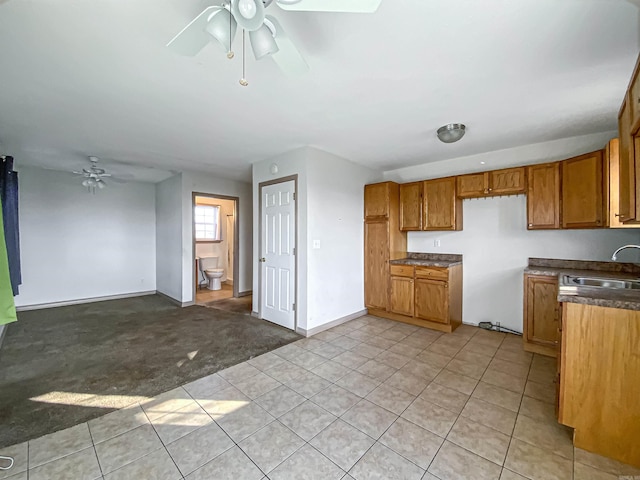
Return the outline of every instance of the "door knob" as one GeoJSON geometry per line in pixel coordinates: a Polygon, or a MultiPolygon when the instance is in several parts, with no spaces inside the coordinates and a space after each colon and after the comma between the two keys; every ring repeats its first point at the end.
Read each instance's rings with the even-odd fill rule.
{"type": "Polygon", "coordinates": [[[259,259],[259,262],[266,262],[266,259],[263,257],[259,259]]]}

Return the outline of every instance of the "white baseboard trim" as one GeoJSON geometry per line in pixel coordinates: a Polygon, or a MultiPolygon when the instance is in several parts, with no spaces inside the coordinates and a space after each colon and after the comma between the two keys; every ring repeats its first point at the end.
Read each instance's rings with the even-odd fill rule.
{"type": "Polygon", "coordinates": [[[182,302],[178,304],[182,307],[187,307],[191,306],[196,305],[196,302],[194,301],[191,301],[187,302],[182,302]]]}
{"type": "Polygon", "coordinates": [[[241,297],[248,296],[252,295],[252,290],[249,290],[241,292],[238,293],[238,297],[241,297]]]}
{"type": "Polygon", "coordinates": [[[295,331],[299,334],[308,337],[312,336],[316,334],[352,320],[360,317],[367,314],[369,310],[366,309],[344,316],[330,322],[308,330],[302,329],[304,328],[297,327],[295,331]]]}
{"type": "Polygon", "coordinates": [[[86,298],[66,301],[28,305],[16,307],[16,311],[26,311],[57,307],[66,306],[89,303],[111,300],[130,298],[142,296],[153,295],[157,293],[154,289],[153,291],[149,291],[137,292],[107,296],[86,298]]]}
{"type": "Polygon", "coordinates": [[[259,312],[253,311],[251,312],[251,316],[256,318],[260,319],[260,317],[259,312]]]}
{"type": "Polygon", "coordinates": [[[183,303],[179,300],[174,298],[169,295],[159,291],[156,291],[156,294],[160,296],[174,304],[181,307],[183,306],[183,303]]]}

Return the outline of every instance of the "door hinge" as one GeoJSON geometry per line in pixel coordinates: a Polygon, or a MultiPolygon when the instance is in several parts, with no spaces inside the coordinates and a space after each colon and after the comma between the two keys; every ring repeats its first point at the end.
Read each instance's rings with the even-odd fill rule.
{"type": "Polygon", "coordinates": [[[294,302],[292,305],[292,311],[294,311],[295,313],[296,309],[296,305],[294,302]]]}
{"type": "Polygon", "coordinates": [[[293,200],[296,200],[296,194],[294,191],[293,196],[293,200]]]}
{"type": "Polygon", "coordinates": [[[296,253],[296,249],[294,246],[293,250],[293,254],[295,257],[296,253]]]}

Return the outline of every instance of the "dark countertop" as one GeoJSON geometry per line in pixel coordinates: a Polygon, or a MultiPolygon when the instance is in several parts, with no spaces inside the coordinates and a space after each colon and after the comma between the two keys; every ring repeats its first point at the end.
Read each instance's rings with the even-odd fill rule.
{"type": "Polygon", "coordinates": [[[424,253],[408,252],[407,257],[406,258],[391,260],[389,264],[396,265],[429,266],[449,268],[451,266],[462,264],[462,255],[454,254],[442,254],[424,253]]]}
{"type": "Polygon", "coordinates": [[[562,279],[563,275],[580,276],[586,276],[596,278],[607,278],[625,280],[640,279],[640,265],[627,263],[611,262],[596,262],[529,258],[529,266],[524,269],[527,274],[558,276],[560,281],[558,301],[632,310],[640,310],[640,290],[630,289],[618,289],[572,285],[568,286],[562,286],[562,279]]]}

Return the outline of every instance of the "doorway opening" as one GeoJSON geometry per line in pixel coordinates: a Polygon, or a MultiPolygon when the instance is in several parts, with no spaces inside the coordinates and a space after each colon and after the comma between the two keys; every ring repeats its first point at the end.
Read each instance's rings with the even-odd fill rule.
{"type": "Polygon", "coordinates": [[[238,198],[220,195],[197,193],[193,192],[193,205],[194,299],[196,304],[206,306],[214,306],[218,302],[239,296],[238,265],[238,198]]]}

